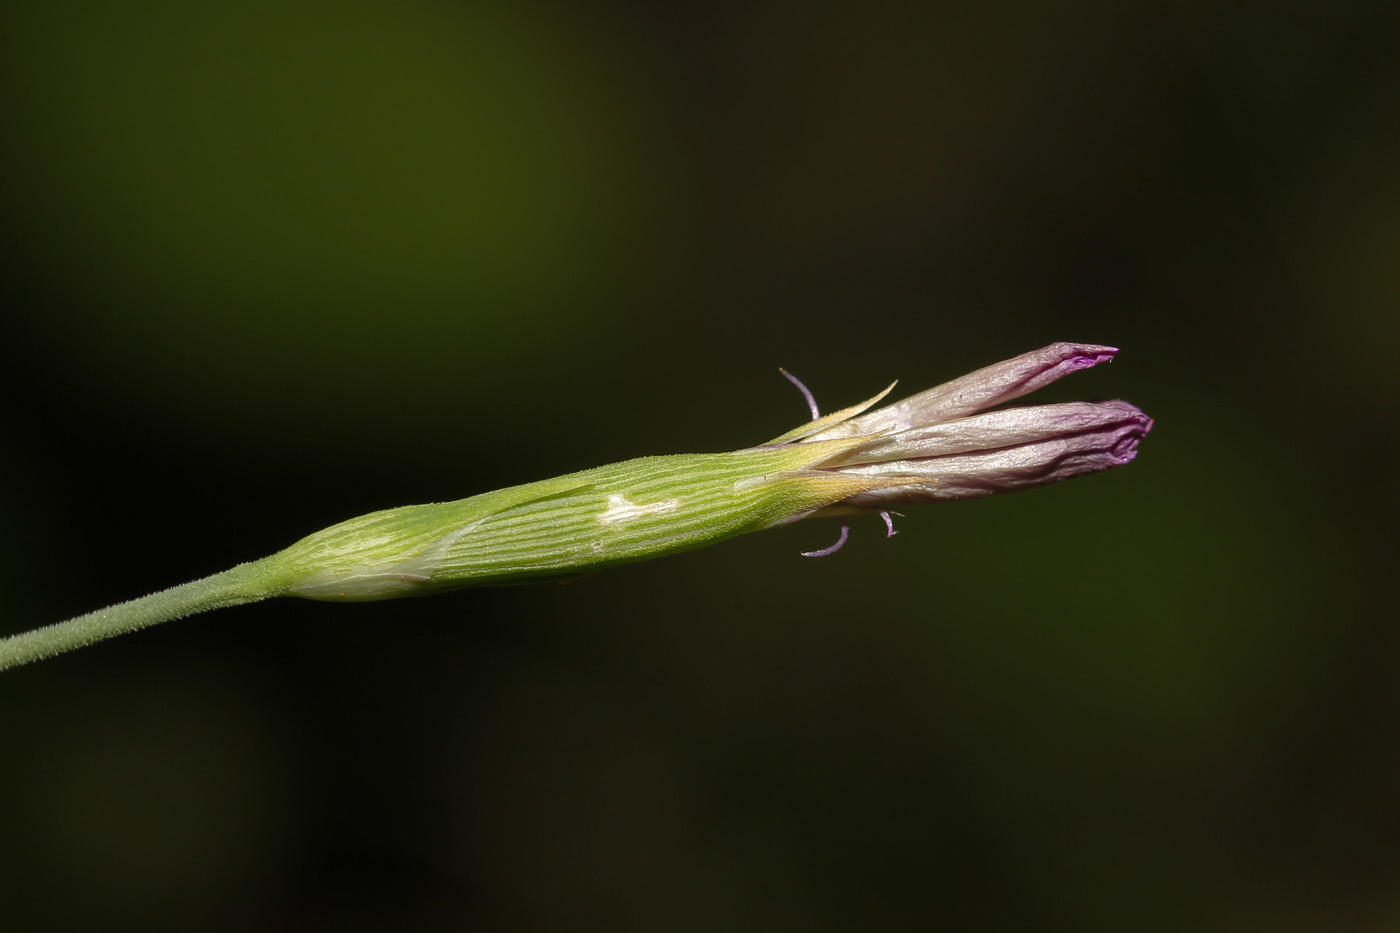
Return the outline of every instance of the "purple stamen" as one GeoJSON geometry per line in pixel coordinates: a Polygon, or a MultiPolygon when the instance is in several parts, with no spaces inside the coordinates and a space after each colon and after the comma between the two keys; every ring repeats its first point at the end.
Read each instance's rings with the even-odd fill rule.
{"type": "Polygon", "coordinates": [[[808,403],[812,419],[814,422],[820,418],[819,408],[811,391],[803,384],[801,380],[784,369],[779,367],[780,373],[799,389],[808,403]]]}
{"type": "MultiPolygon", "coordinates": [[[[887,538],[892,537],[899,532],[894,528],[890,510],[882,510],[878,513],[884,521],[887,527],[887,538]]],[[[901,513],[892,513],[896,515],[901,513]]]]}
{"type": "Polygon", "coordinates": [[[830,555],[840,550],[847,540],[849,532],[849,525],[842,523],[839,539],[832,545],[822,549],[809,552],[800,552],[802,557],[822,557],[830,555]]]}

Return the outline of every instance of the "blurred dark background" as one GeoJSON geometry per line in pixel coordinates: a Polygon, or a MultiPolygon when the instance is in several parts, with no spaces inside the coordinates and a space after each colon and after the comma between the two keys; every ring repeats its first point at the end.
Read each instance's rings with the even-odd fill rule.
{"type": "Polygon", "coordinates": [[[796,552],[831,543],[835,522],[811,522],[575,582],[351,606],[280,600],[183,621],[0,676],[0,898],[7,927],[389,930],[1400,930],[1400,639],[1385,574],[1394,561],[1397,308],[1400,304],[1400,7],[1391,2],[1097,4],[477,4],[473,3],[12,3],[0,29],[5,445],[0,471],[7,634],[260,558],[318,527],[380,507],[449,499],[642,454],[742,448],[806,418],[777,365],[801,374],[829,409],[866,397],[897,376],[909,392],[1059,339],[1120,345],[1119,361],[1054,386],[1046,399],[1127,397],[1158,425],[1131,468],[1017,496],[912,511],[892,541],[868,518],[839,556],[807,562],[796,552]]]}

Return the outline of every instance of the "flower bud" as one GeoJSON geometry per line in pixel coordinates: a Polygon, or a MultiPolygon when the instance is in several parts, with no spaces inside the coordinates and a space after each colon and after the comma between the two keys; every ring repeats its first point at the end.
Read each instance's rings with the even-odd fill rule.
{"type": "Polygon", "coordinates": [[[1112,359],[1118,349],[1104,346],[1058,343],[977,371],[875,411],[852,417],[803,437],[801,443],[863,436],[865,442],[819,464],[818,469],[882,479],[888,484],[853,495],[835,508],[884,510],[931,501],[977,497],[1038,486],[1126,464],[1134,458],[1140,440],[1151,430],[1152,420],[1136,407],[1123,401],[1065,403],[986,410],[1032,392],[1068,374],[1112,359]]]}
{"type": "Polygon", "coordinates": [[[888,509],[930,501],[975,497],[1041,485],[1127,463],[1153,423],[1141,411],[1124,402],[1084,402],[989,410],[1069,374],[1112,358],[1116,349],[1090,345],[1056,344],[973,373],[888,406],[870,411],[891,389],[863,403],[815,420],[761,446],[727,453],[646,457],[451,502],[392,509],[353,519],[307,537],[267,560],[280,594],[335,600],[379,599],[467,586],[572,577],[606,567],[701,547],[738,534],[788,524],[815,514],[888,509]]]}

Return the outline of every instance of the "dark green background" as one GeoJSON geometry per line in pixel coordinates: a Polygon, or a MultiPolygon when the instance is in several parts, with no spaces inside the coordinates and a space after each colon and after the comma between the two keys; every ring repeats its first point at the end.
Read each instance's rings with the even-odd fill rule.
{"type": "Polygon", "coordinates": [[[896,376],[911,391],[1058,339],[1121,345],[1119,361],[1054,386],[1046,399],[1127,397],[1158,420],[1135,465],[1109,475],[1005,498],[921,509],[887,542],[877,519],[858,521],[845,551],[821,562],[796,556],[835,538],[835,522],[812,522],[567,585],[471,591],[428,600],[341,606],[281,600],[173,624],[0,676],[0,923],[250,929],[1042,930],[1379,931],[1400,928],[1400,636],[1382,575],[1394,560],[1397,309],[1400,305],[1400,62],[1395,4],[649,4],[242,3],[19,3],[2,16],[4,281],[3,632],[22,630],[260,557],[319,527],[378,507],[447,499],[643,454],[734,449],[776,436],[806,416],[776,366],[800,373],[829,409],[865,398],[896,376]]]}

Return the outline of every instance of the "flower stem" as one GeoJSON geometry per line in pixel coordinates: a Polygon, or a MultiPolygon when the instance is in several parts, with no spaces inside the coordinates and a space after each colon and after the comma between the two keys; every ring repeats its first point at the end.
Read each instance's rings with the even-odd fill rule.
{"type": "Polygon", "coordinates": [[[0,671],[26,664],[118,635],[209,610],[258,601],[278,594],[267,561],[256,561],[239,565],[229,570],[67,620],[0,640],[0,671]]]}

